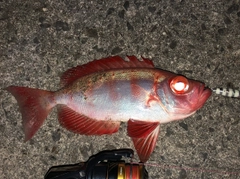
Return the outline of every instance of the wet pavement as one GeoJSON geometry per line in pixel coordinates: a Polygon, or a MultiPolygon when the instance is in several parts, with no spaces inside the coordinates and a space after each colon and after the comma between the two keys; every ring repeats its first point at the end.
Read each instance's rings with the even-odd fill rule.
{"type": "MultiPolygon", "coordinates": [[[[93,60],[115,55],[125,56],[130,55],[152,59],[157,67],[184,75],[190,78],[204,82],[208,87],[231,87],[240,89],[240,2],[234,0],[224,1],[165,0],[159,1],[142,0],[126,1],[83,1],[79,0],[49,1],[45,0],[33,1],[10,1],[0,1],[0,89],[12,85],[25,86],[53,91],[59,89],[59,80],[62,73],[70,68],[93,60]]],[[[148,162],[160,164],[160,166],[147,166],[150,178],[175,178],[179,179],[190,178],[214,179],[225,178],[240,179],[240,99],[228,98],[213,94],[204,106],[195,114],[184,120],[161,125],[161,129],[156,148],[148,162]]],[[[57,120],[57,110],[54,109],[36,135],[29,142],[24,142],[24,134],[22,130],[21,117],[15,98],[4,90],[0,90],[0,162],[0,176],[5,179],[36,178],[42,178],[50,166],[55,165],[74,163],[87,160],[90,156],[100,151],[120,148],[133,147],[132,143],[126,132],[126,124],[122,124],[118,133],[112,135],[96,136],[87,136],[74,134],[61,127],[57,120]]]]}

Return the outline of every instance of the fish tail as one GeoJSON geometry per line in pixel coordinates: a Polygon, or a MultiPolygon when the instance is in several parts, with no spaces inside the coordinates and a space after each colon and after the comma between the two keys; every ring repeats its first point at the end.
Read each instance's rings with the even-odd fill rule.
{"type": "Polygon", "coordinates": [[[21,112],[22,116],[23,129],[25,134],[25,141],[27,141],[32,138],[37,131],[42,125],[44,121],[47,117],[52,108],[55,106],[54,99],[54,93],[50,91],[43,90],[30,88],[26,87],[10,86],[6,88],[5,89],[13,95],[16,99],[18,103],[20,112],[21,112]]]}

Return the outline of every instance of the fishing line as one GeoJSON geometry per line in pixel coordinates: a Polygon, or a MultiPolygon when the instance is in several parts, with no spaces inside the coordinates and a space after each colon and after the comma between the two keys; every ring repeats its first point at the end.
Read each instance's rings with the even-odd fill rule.
{"type": "Polygon", "coordinates": [[[240,91],[236,89],[228,88],[213,88],[212,91],[217,94],[228,97],[235,98],[240,98],[240,91]]]}
{"type": "Polygon", "coordinates": [[[213,169],[198,168],[184,167],[177,166],[171,165],[163,165],[156,163],[145,163],[146,166],[150,166],[157,167],[164,169],[172,169],[181,170],[183,169],[189,171],[194,171],[208,173],[206,172],[211,173],[221,174],[236,175],[240,175],[240,172],[232,172],[219,170],[213,169]]]}
{"type": "Polygon", "coordinates": [[[238,176],[239,175],[240,177],[240,172],[232,172],[220,170],[214,169],[197,168],[186,167],[182,167],[173,165],[167,165],[156,163],[146,162],[148,163],[143,163],[133,162],[132,160],[131,164],[135,164],[142,165],[140,164],[147,166],[155,167],[163,169],[172,169],[181,170],[183,169],[187,171],[194,171],[208,173],[212,173],[224,175],[234,175],[238,176]]]}
{"type": "MultiPolygon", "coordinates": [[[[181,170],[183,169],[187,171],[192,171],[208,173],[213,173],[221,175],[233,175],[240,176],[240,172],[233,172],[220,170],[214,169],[196,168],[186,167],[182,167],[178,166],[170,165],[155,163],[148,162],[141,165],[149,166],[154,167],[155,167],[163,169],[172,169],[181,170]]],[[[230,88],[213,88],[211,89],[215,94],[224,96],[232,98],[239,98],[240,100],[240,91],[236,89],[230,88]]],[[[132,164],[142,164],[140,163],[131,161],[132,164]]]]}

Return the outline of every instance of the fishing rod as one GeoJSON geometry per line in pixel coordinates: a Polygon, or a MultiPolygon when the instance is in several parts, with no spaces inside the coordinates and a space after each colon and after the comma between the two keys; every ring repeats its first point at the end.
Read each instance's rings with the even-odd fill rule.
{"type": "Polygon", "coordinates": [[[49,169],[44,178],[45,179],[148,179],[148,174],[143,163],[127,163],[121,158],[123,157],[132,159],[134,153],[132,149],[120,149],[116,150],[111,150],[103,151],[97,154],[92,156],[85,162],[81,162],[76,164],[64,165],[54,166],[49,169]]]}
{"type": "Polygon", "coordinates": [[[232,175],[240,176],[240,172],[235,172],[225,171],[214,169],[195,168],[175,166],[171,165],[155,163],[148,162],[146,163],[132,162],[134,153],[132,149],[118,149],[116,150],[108,150],[100,152],[97,154],[90,157],[86,162],[82,162],[75,164],[64,165],[54,166],[49,169],[45,175],[44,179],[148,179],[148,173],[145,166],[156,167],[162,169],[172,169],[192,171],[214,173],[221,175],[225,174],[232,175]],[[125,158],[124,157],[132,160],[127,162],[121,158],[125,158]]]}

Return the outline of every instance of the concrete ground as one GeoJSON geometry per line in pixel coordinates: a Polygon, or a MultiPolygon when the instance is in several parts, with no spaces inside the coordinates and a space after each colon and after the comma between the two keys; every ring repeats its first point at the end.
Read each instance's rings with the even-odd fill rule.
{"type": "MultiPolygon", "coordinates": [[[[205,82],[209,87],[226,87],[231,86],[239,90],[240,81],[240,5],[238,0],[214,0],[210,1],[198,0],[153,0],[116,1],[100,0],[93,1],[83,0],[64,0],[60,1],[40,0],[9,0],[0,2],[0,88],[15,85],[39,88],[53,91],[59,89],[59,77],[66,69],[97,59],[113,55],[125,56],[130,55],[142,56],[152,59],[157,67],[187,76],[187,77],[205,82]]],[[[240,99],[228,98],[213,94],[204,106],[195,114],[187,119],[162,125],[160,134],[156,148],[148,162],[160,164],[160,166],[147,166],[150,178],[171,178],[175,179],[194,178],[210,179],[229,178],[235,179],[240,178],[240,99]]],[[[74,163],[87,160],[91,155],[106,149],[133,147],[130,139],[126,134],[126,124],[122,124],[119,132],[113,135],[96,137],[73,134],[60,126],[57,120],[56,109],[51,112],[44,124],[33,138],[25,144],[21,121],[21,116],[15,98],[5,90],[0,90],[0,179],[42,178],[50,166],[55,165],[74,163]]]]}

